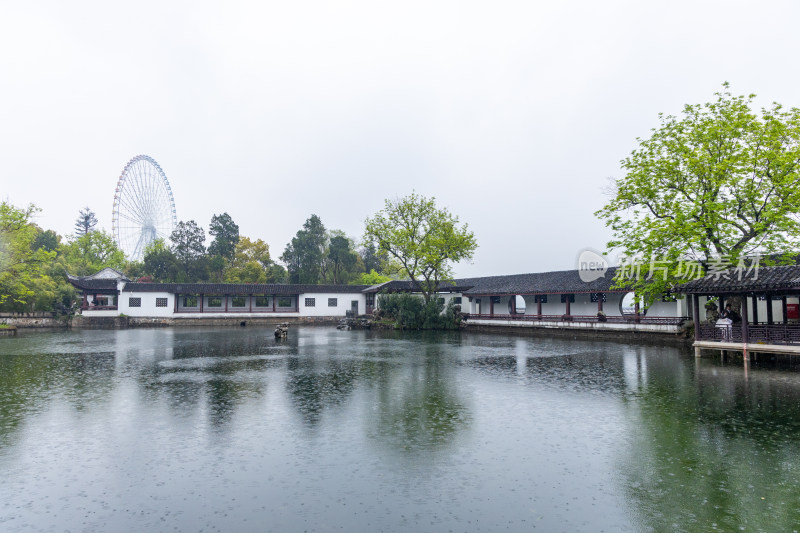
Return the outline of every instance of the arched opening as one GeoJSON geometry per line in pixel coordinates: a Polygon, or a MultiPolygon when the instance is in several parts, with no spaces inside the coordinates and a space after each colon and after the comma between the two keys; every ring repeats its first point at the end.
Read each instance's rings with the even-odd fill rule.
{"type": "Polygon", "coordinates": [[[524,297],[520,295],[514,295],[509,298],[508,304],[508,308],[509,314],[526,314],[526,303],[524,297]]]}
{"type": "Polygon", "coordinates": [[[640,299],[633,292],[625,293],[620,300],[619,309],[622,316],[635,316],[637,312],[637,301],[639,304],[638,311],[639,316],[644,316],[646,313],[646,309],[641,304],[640,299]]]}

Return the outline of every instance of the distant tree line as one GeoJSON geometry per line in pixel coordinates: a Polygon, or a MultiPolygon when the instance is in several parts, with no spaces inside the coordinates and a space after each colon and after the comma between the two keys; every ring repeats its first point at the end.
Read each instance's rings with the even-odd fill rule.
{"type": "Polygon", "coordinates": [[[313,214],[287,246],[281,258],[287,268],[273,260],[267,242],[239,235],[239,227],[228,213],[212,216],[209,226],[211,241],[206,247],[206,231],[193,220],[180,222],[167,240],[156,240],[147,247],[141,261],[130,261],[116,244],[111,234],[97,228],[97,216],[87,207],[81,210],[75,222],[74,235],[62,236],[51,230],[42,229],[33,220],[40,209],[33,205],[21,208],[4,201],[0,206],[0,311],[25,312],[48,310],[70,311],[77,303],[77,293],[67,279],[67,274],[80,276],[92,274],[106,267],[117,269],[132,279],[155,282],[282,283],[353,283],[374,284],[392,279],[383,273],[396,274],[390,262],[382,261],[373,244],[360,248],[340,230],[327,231],[319,218],[313,214]]]}
{"type": "Polygon", "coordinates": [[[106,267],[117,269],[132,279],[145,282],[175,282],[331,284],[376,284],[395,279],[409,279],[423,293],[425,304],[429,303],[440,282],[452,278],[451,263],[470,258],[476,246],[473,234],[445,209],[438,208],[433,199],[413,194],[405,198],[386,201],[386,206],[368,221],[361,245],[340,230],[328,230],[317,215],[312,214],[286,246],[280,258],[285,267],[273,260],[267,242],[240,235],[239,227],[228,213],[214,214],[209,223],[210,244],[206,247],[206,231],[193,220],[179,222],[167,240],[157,239],[146,248],[141,261],[129,261],[108,232],[96,229],[98,219],[88,207],[80,210],[73,235],[65,237],[39,227],[32,218],[40,211],[34,204],[20,209],[7,202],[0,203],[0,311],[72,310],[76,304],[76,291],[68,281],[67,274],[81,276],[93,274],[106,267]]]}

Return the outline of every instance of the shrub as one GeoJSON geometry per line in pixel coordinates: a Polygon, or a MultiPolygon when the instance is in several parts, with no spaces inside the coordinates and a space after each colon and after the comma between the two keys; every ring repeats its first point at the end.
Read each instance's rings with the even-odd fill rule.
{"type": "Polygon", "coordinates": [[[406,293],[379,294],[378,305],[384,315],[394,320],[397,326],[403,329],[423,329],[427,330],[442,329],[455,329],[459,327],[460,316],[452,298],[446,307],[437,299],[433,299],[426,304],[422,296],[406,293]]]}

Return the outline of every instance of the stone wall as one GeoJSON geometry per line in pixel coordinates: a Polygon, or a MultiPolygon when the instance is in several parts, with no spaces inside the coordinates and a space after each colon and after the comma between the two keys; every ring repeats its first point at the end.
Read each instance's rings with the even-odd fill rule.
{"type": "Polygon", "coordinates": [[[55,313],[43,312],[35,313],[0,313],[0,324],[5,324],[19,328],[64,328],[69,327],[69,319],[66,317],[56,317],[55,313]]]}
{"type": "Polygon", "coordinates": [[[691,346],[693,339],[687,335],[686,331],[680,329],[676,326],[649,329],[641,328],[642,324],[636,325],[640,328],[620,329],[613,329],[582,327],[573,323],[564,323],[564,327],[560,327],[553,323],[545,325],[522,324],[516,323],[508,324],[503,321],[479,321],[471,320],[468,324],[467,331],[491,332],[507,334],[513,331],[516,334],[535,336],[576,339],[619,341],[650,342],[661,344],[680,345],[691,346]]]}
{"type": "Polygon", "coordinates": [[[92,329],[112,329],[134,327],[180,327],[203,326],[226,326],[233,327],[252,326],[273,326],[279,323],[302,324],[336,325],[341,317],[259,317],[255,318],[249,317],[205,317],[199,316],[190,318],[182,317],[178,318],[156,317],[95,317],[75,316],[72,322],[72,327],[92,329]]]}

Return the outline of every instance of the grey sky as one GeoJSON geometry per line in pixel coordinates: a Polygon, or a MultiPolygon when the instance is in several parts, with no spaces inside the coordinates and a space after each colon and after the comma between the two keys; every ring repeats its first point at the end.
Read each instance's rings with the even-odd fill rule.
{"type": "Polygon", "coordinates": [[[0,12],[0,195],[18,206],[33,202],[43,209],[38,224],[68,235],[81,207],[89,205],[109,232],[114,188],[124,164],[136,154],[149,154],[161,164],[173,187],[179,220],[193,219],[206,228],[213,213],[229,212],[245,236],[267,240],[274,258],[312,212],[327,226],[360,238],[364,220],[382,206],[384,199],[417,191],[450,208],[475,231],[479,245],[473,264],[456,268],[460,277],[572,268],[578,249],[588,246],[602,249],[610,234],[592,215],[603,203],[607,178],[620,175],[619,163],[657,123],[658,112],[678,113],[684,104],[709,101],[727,79],[734,93],[758,93],[760,102],[800,106],[800,79],[795,58],[800,47],[798,2],[702,2],[684,2],[268,2],[2,2],[0,12]]]}

